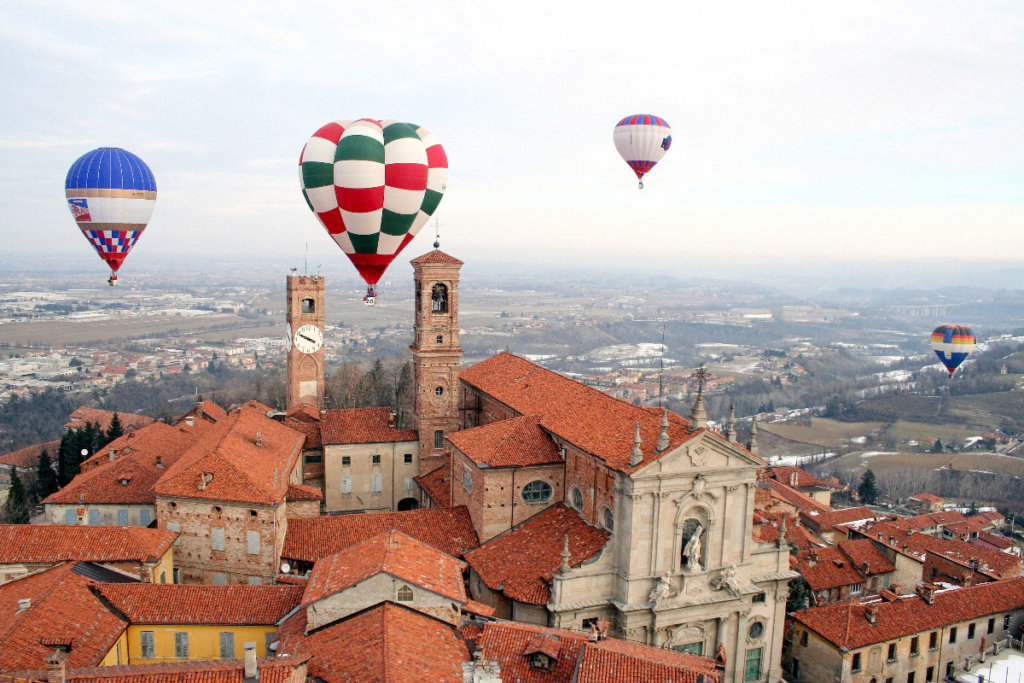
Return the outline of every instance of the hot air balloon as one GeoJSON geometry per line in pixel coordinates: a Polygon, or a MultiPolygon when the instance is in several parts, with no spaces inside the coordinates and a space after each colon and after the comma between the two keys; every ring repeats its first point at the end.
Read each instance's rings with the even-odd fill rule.
{"type": "Polygon", "coordinates": [[[84,235],[112,270],[107,282],[112,286],[117,285],[117,272],[125,258],[143,232],[153,212],[157,193],[154,175],[148,166],[137,156],[121,148],[104,147],[88,152],[73,163],[66,177],[66,199],[74,219],[84,235]]]}
{"type": "Polygon", "coordinates": [[[950,377],[974,349],[976,344],[976,339],[969,327],[945,324],[936,328],[931,334],[931,347],[948,371],[950,377]]]}
{"type": "Polygon", "coordinates": [[[375,286],[389,265],[434,213],[446,189],[448,165],[444,149],[432,134],[417,125],[389,120],[360,119],[335,121],[320,128],[305,145],[299,160],[300,182],[307,203],[333,239],[349,258],[368,285],[365,303],[374,305],[375,286]]]}
{"type": "Polygon", "coordinates": [[[613,133],[614,144],[620,155],[634,171],[639,180],[639,188],[643,189],[643,176],[652,169],[670,147],[672,141],[670,125],[663,119],[653,115],[640,114],[624,117],[616,126],[613,133]]]}

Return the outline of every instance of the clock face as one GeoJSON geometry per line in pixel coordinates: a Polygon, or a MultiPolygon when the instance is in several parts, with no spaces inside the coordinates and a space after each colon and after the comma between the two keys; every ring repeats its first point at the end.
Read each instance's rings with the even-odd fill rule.
{"type": "Polygon", "coordinates": [[[294,345],[297,350],[303,353],[310,354],[314,353],[322,347],[324,339],[323,331],[315,325],[311,324],[305,324],[297,329],[294,336],[294,345]]]}

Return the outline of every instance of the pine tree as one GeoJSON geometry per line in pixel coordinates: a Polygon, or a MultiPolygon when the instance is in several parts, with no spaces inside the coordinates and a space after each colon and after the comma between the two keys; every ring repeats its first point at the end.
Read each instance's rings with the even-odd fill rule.
{"type": "Polygon", "coordinates": [[[59,484],[57,474],[54,470],[51,460],[47,451],[45,449],[41,451],[36,472],[36,480],[33,487],[33,494],[37,501],[41,501],[51,494],[59,489],[59,484]]]}
{"type": "Polygon", "coordinates": [[[106,432],[106,443],[109,443],[113,441],[124,434],[124,430],[121,421],[117,412],[115,412],[112,417],[110,424],[106,432]]]}
{"type": "Polygon", "coordinates": [[[809,606],[810,598],[810,591],[808,586],[803,577],[799,577],[790,581],[789,586],[789,594],[787,601],[786,609],[787,613],[806,608],[809,606]]]}
{"type": "Polygon", "coordinates": [[[868,469],[864,473],[858,488],[858,493],[862,503],[870,505],[875,503],[878,498],[879,492],[877,487],[876,478],[872,470],[868,469]]]}
{"type": "Polygon", "coordinates": [[[76,451],[75,437],[71,429],[66,429],[62,437],[58,448],[57,461],[57,476],[59,485],[62,487],[69,483],[74,476],[75,468],[74,454],[76,451]]]}
{"type": "Polygon", "coordinates": [[[30,518],[25,489],[16,471],[12,469],[11,481],[4,512],[8,522],[14,524],[29,524],[30,518]]]}

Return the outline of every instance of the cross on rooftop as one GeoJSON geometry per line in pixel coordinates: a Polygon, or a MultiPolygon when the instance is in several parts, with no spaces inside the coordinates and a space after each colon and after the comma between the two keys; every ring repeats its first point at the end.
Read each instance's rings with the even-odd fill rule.
{"type": "Polygon", "coordinates": [[[692,377],[698,381],[698,393],[702,394],[705,383],[708,378],[708,372],[703,364],[693,373],[692,377]]]}

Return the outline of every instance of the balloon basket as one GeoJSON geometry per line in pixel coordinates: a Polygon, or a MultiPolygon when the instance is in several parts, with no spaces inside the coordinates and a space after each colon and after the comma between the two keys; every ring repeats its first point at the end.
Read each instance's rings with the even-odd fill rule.
{"type": "Polygon", "coordinates": [[[113,287],[118,285],[118,280],[117,275],[112,273],[108,279],[108,285],[113,287]]]}

